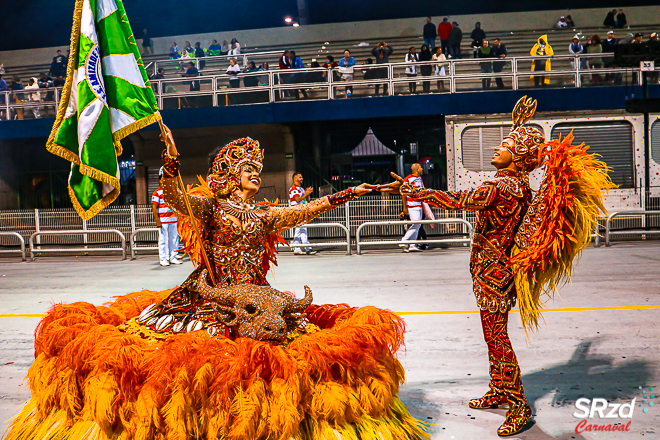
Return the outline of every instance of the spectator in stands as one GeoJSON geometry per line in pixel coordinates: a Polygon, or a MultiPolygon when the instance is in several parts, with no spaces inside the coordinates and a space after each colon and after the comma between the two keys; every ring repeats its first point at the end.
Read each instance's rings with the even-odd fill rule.
{"type": "MultiPolygon", "coordinates": [[[[601,44],[604,53],[613,54],[614,52],[614,48],[617,43],[617,39],[614,37],[614,33],[611,29],[607,34],[607,39],[602,41],[601,44]]],[[[614,58],[613,56],[603,57],[604,65],[605,67],[609,67],[612,62],[613,62],[614,58]]],[[[616,80],[617,74],[607,73],[605,77],[605,81],[612,82],[616,80]]]]}
{"type": "MultiPolygon", "coordinates": [[[[419,62],[428,62],[432,61],[432,54],[427,45],[423,44],[420,51],[419,56],[419,62]]],[[[419,70],[422,76],[429,77],[432,75],[433,66],[430,63],[425,65],[421,65],[419,70]]],[[[430,93],[430,81],[422,81],[423,89],[423,93],[430,93]]]]}
{"type": "MultiPolygon", "coordinates": [[[[408,52],[405,57],[404,62],[410,64],[410,66],[406,67],[406,73],[407,77],[412,78],[416,78],[417,74],[416,66],[413,64],[419,62],[418,56],[416,52],[416,48],[411,46],[408,52]]],[[[416,93],[416,81],[412,81],[408,83],[409,88],[409,92],[412,94],[416,93]]]]}
{"type": "MultiPolygon", "coordinates": [[[[32,104],[41,102],[41,95],[38,91],[27,94],[29,102],[32,104]]],[[[39,90],[38,79],[33,77],[29,79],[28,85],[25,88],[25,90],[39,90]]],[[[33,107],[29,110],[31,110],[35,118],[38,119],[41,117],[39,107],[33,107]]]]}
{"type": "Polygon", "coordinates": [[[560,28],[564,28],[568,26],[567,20],[566,20],[565,16],[561,16],[557,23],[557,27],[560,28]]]}
{"type": "Polygon", "coordinates": [[[228,55],[236,55],[241,54],[241,46],[237,39],[236,38],[232,38],[228,55]]]}
{"type": "MultiPolygon", "coordinates": [[[[493,40],[493,56],[497,61],[493,61],[493,73],[501,73],[506,64],[503,60],[507,55],[507,50],[504,44],[503,45],[498,37],[493,40]]],[[[498,89],[504,89],[503,77],[495,77],[496,84],[498,89]]]]}
{"type": "MultiPolygon", "coordinates": [[[[659,39],[658,38],[658,34],[654,31],[650,36],[649,41],[647,42],[650,51],[654,51],[654,47],[657,48],[659,39]]],[[[657,69],[655,71],[647,73],[647,78],[649,83],[659,83],[660,79],[660,73],[657,69]]]]}
{"type": "Polygon", "coordinates": [[[218,42],[218,41],[214,39],[211,45],[209,46],[208,51],[208,55],[211,56],[219,56],[221,53],[221,46],[218,42]]]}
{"type": "Polygon", "coordinates": [[[441,48],[437,48],[436,52],[432,57],[432,61],[441,62],[435,65],[435,69],[434,76],[438,77],[437,84],[437,88],[438,92],[445,92],[444,83],[440,78],[446,76],[446,63],[441,63],[442,61],[446,61],[447,57],[443,54],[441,48]]]}
{"type": "MultiPolygon", "coordinates": [[[[259,83],[262,85],[269,85],[269,75],[267,74],[265,75],[260,75],[259,78],[259,83]]],[[[270,70],[268,62],[264,62],[261,67],[261,71],[266,72],[270,70]]]]}
{"type": "MultiPolygon", "coordinates": [[[[245,76],[243,80],[245,87],[253,87],[257,86],[259,81],[257,75],[252,75],[248,76],[245,76]]],[[[254,61],[249,61],[245,69],[245,73],[256,73],[262,70],[257,67],[254,61]]]]}
{"type": "MultiPolygon", "coordinates": [[[[384,42],[379,42],[376,47],[372,49],[371,53],[375,56],[376,64],[385,64],[389,63],[389,57],[393,51],[392,47],[387,45],[388,44],[384,42]]],[[[374,69],[375,78],[384,79],[388,77],[388,68],[380,68],[378,69],[374,69]]],[[[383,95],[388,95],[388,84],[384,82],[383,87],[383,95]]],[[[375,94],[379,95],[380,84],[376,84],[375,89],[375,94]]],[[[431,23],[433,27],[435,33],[435,26],[431,23]]]]}
{"type": "MultiPolygon", "coordinates": [[[[46,88],[53,87],[54,83],[53,79],[44,72],[41,72],[39,75],[38,82],[39,88],[46,88]]],[[[45,101],[54,101],[54,92],[48,91],[43,99],[45,101]]]]}
{"type": "MultiPolygon", "coordinates": [[[[534,80],[535,87],[544,86],[550,83],[550,78],[547,76],[538,74],[543,70],[546,71],[551,71],[551,62],[550,57],[546,59],[539,59],[532,61],[531,72],[537,72],[537,75],[533,75],[529,78],[534,80]]],[[[553,49],[547,40],[547,35],[543,35],[538,38],[537,42],[530,51],[530,56],[552,56],[554,53],[553,49]]]]}
{"type": "MultiPolygon", "coordinates": [[[[408,217],[412,221],[418,221],[422,219],[422,203],[402,195],[402,201],[403,209],[400,217],[404,218],[408,217]]],[[[422,166],[418,163],[413,163],[411,169],[411,174],[407,176],[404,180],[415,188],[422,188],[424,187],[421,176],[423,175],[423,171],[422,166]]],[[[415,241],[417,238],[421,224],[411,224],[401,241],[415,241]]],[[[400,244],[399,246],[406,252],[418,252],[421,250],[414,244],[400,244]]]]}
{"type": "Polygon", "coordinates": [[[476,21],[475,27],[471,33],[471,37],[472,41],[471,45],[473,49],[474,58],[477,58],[477,54],[478,48],[482,46],[483,41],[486,37],[486,33],[481,29],[481,23],[476,21]]]}
{"type": "MultiPolygon", "coordinates": [[[[591,39],[591,43],[587,49],[587,54],[593,54],[602,53],[603,51],[600,38],[598,35],[594,35],[591,39]]],[[[591,69],[602,69],[603,65],[603,60],[599,57],[588,57],[588,64],[591,69]]],[[[594,86],[599,85],[600,81],[600,74],[593,73],[592,76],[592,82],[594,86]]]]}
{"type": "Polygon", "coordinates": [[[159,80],[161,79],[165,79],[165,69],[161,67],[159,68],[158,69],[157,74],[153,76],[153,79],[159,80]]]}
{"type": "Polygon", "coordinates": [[[223,40],[223,42],[221,48],[221,54],[219,55],[228,55],[229,52],[231,48],[229,43],[227,40],[223,40]]]}
{"type": "Polygon", "coordinates": [[[143,51],[143,55],[152,54],[154,53],[150,35],[148,33],[147,29],[143,29],[142,43],[143,51]]]}
{"type": "MultiPolygon", "coordinates": [[[[326,72],[323,72],[319,70],[319,71],[308,72],[307,75],[307,81],[310,82],[324,82],[324,77],[326,72]]],[[[317,62],[319,61],[314,61],[310,63],[310,68],[321,68],[321,65],[317,62]]],[[[365,79],[367,79],[366,74],[365,75],[365,79]]]]}
{"type": "MultiPolygon", "coordinates": [[[[478,51],[478,58],[489,59],[489,61],[484,61],[479,63],[480,65],[481,73],[492,73],[492,61],[490,61],[494,56],[493,48],[489,44],[488,40],[484,40],[481,46],[478,51]]],[[[491,78],[489,77],[487,78],[482,78],[482,89],[489,89],[491,84],[491,78]]]]}
{"type": "MultiPolygon", "coordinates": [[[[179,237],[177,229],[177,219],[174,213],[165,202],[163,194],[163,190],[161,186],[154,191],[151,199],[152,211],[156,224],[159,229],[159,258],[161,266],[165,266],[183,264],[177,258],[179,246],[179,237]]],[[[163,177],[163,168],[161,167],[159,171],[159,179],[163,177]]]]}
{"type": "MultiPolygon", "coordinates": [[[[15,92],[11,95],[11,102],[15,104],[20,104],[24,103],[24,93],[15,93],[16,91],[25,89],[22,82],[18,76],[14,76],[11,83],[9,85],[9,89],[15,92]]],[[[15,114],[14,119],[23,120],[23,110],[23,108],[15,109],[15,114]]]]}
{"type": "MultiPolygon", "coordinates": [[[[289,53],[289,58],[293,69],[304,69],[305,67],[300,57],[296,55],[295,51],[291,50],[289,53]]],[[[299,72],[292,75],[292,79],[294,83],[306,83],[306,72],[299,72]]],[[[296,95],[296,99],[300,99],[300,93],[302,92],[304,98],[308,100],[308,96],[305,89],[296,89],[295,93],[296,95]]]]}
{"type": "Polygon", "coordinates": [[[574,27],[575,25],[575,24],[571,16],[572,15],[567,15],[566,18],[566,22],[569,28],[570,27],[574,27]]]}
{"type": "Polygon", "coordinates": [[[619,9],[616,18],[616,27],[620,29],[622,29],[627,26],[627,19],[625,14],[622,9],[619,9]]]}
{"type": "Polygon", "coordinates": [[[181,57],[178,46],[177,46],[176,42],[173,42],[169,51],[170,57],[170,59],[177,59],[181,58],[181,57]]]}
{"type": "Polygon", "coordinates": [[[329,69],[335,68],[338,67],[339,64],[335,61],[333,56],[332,55],[329,55],[326,57],[326,61],[322,67],[329,69]]]}
{"type": "Polygon", "coordinates": [[[66,79],[64,76],[59,76],[55,78],[53,82],[54,87],[62,87],[65,85],[66,79]]]}
{"type": "MultiPolygon", "coordinates": [[[[355,59],[350,54],[350,50],[346,49],[344,52],[344,55],[339,62],[339,66],[338,68],[341,75],[341,79],[344,81],[349,82],[353,80],[354,74],[355,59]]],[[[352,94],[353,89],[352,86],[345,87],[346,97],[349,98],[352,94]]]]}
{"type": "MultiPolygon", "coordinates": [[[[6,96],[4,92],[8,91],[8,86],[6,80],[2,78],[2,74],[0,74],[0,104],[4,104],[6,103],[5,96],[6,96]]],[[[1,107],[0,110],[2,110],[1,107]]]]}
{"type": "Polygon", "coordinates": [[[56,56],[54,56],[51,65],[51,75],[54,77],[65,77],[67,68],[66,57],[63,55],[61,50],[56,50],[56,56]]]}
{"type": "MultiPolygon", "coordinates": [[[[289,191],[290,206],[300,205],[308,203],[313,189],[311,186],[305,189],[302,188],[303,180],[302,174],[298,172],[294,172],[293,177],[293,184],[289,191]]],[[[294,240],[294,244],[309,244],[306,227],[295,228],[294,240]]],[[[303,253],[300,247],[294,247],[294,255],[302,255],[303,253]]],[[[304,253],[311,255],[315,254],[311,247],[306,247],[304,253]]]]}
{"type": "MultiPolygon", "coordinates": [[[[229,76],[229,84],[230,88],[240,88],[240,79],[239,74],[241,71],[241,69],[237,62],[234,58],[229,59],[230,64],[226,71],[229,76]]],[[[229,104],[237,104],[241,102],[240,98],[242,98],[237,94],[229,94],[228,99],[229,104]]]]}
{"type": "Polygon", "coordinates": [[[460,29],[459,25],[455,20],[452,24],[452,30],[450,34],[450,52],[451,58],[456,59],[462,59],[460,46],[462,39],[462,29],[460,29]]]}
{"type": "Polygon", "coordinates": [[[230,75],[229,82],[231,88],[240,88],[240,77],[238,76],[241,71],[241,69],[236,60],[232,58],[229,61],[230,64],[226,71],[227,74],[230,75]]]}
{"type": "Polygon", "coordinates": [[[437,36],[435,24],[431,22],[433,21],[431,17],[426,17],[426,22],[423,28],[423,32],[424,44],[426,44],[433,50],[435,47],[435,41],[437,36]]]}
{"type": "Polygon", "coordinates": [[[190,54],[193,54],[194,52],[194,50],[190,42],[189,41],[185,41],[184,51],[190,54]]]}
{"type": "MultiPolygon", "coordinates": [[[[285,70],[292,69],[291,61],[289,55],[290,55],[289,50],[285,50],[279,59],[279,70],[285,70]]],[[[277,77],[282,84],[287,84],[292,82],[292,76],[289,74],[284,74],[280,73],[277,77]]],[[[292,96],[292,91],[288,90],[279,91],[283,97],[287,97],[292,96]]]]}
{"type": "MultiPolygon", "coordinates": [[[[199,76],[199,70],[195,67],[195,63],[191,61],[188,64],[188,68],[183,76],[187,78],[193,78],[199,76]]],[[[199,80],[190,81],[190,92],[199,92],[200,88],[199,80]]]]}
{"type": "Polygon", "coordinates": [[[583,45],[579,41],[579,35],[577,34],[572,38],[572,42],[569,45],[568,50],[570,54],[574,55],[575,59],[571,60],[571,66],[574,71],[576,68],[576,63],[578,61],[580,54],[584,53],[584,49],[583,45]]]}
{"type": "Polygon", "coordinates": [[[205,60],[201,60],[206,56],[204,51],[201,47],[201,43],[196,41],[195,45],[195,49],[194,54],[195,58],[199,59],[198,62],[199,70],[203,70],[205,67],[205,60]]]}
{"type": "Polygon", "coordinates": [[[643,42],[643,33],[639,32],[635,34],[634,39],[632,42],[634,44],[642,44],[643,42]]]}
{"type": "Polygon", "coordinates": [[[605,27],[612,28],[616,27],[616,15],[617,11],[618,10],[614,9],[607,13],[606,17],[603,23],[604,28],[605,27]]]}
{"type": "Polygon", "coordinates": [[[442,22],[438,26],[438,34],[440,38],[442,51],[445,56],[449,56],[450,39],[450,35],[453,28],[452,24],[449,22],[447,17],[444,17],[442,22]]]}

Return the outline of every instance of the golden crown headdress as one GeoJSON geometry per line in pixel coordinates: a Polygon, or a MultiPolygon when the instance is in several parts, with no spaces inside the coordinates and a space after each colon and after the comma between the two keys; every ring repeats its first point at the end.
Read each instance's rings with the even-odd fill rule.
{"type": "Polygon", "coordinates": [[[536,110],[537,101],[524,95],[516,104],[512,112],[512,118],[513,126],[509,134],[503,138],[513,140],[514,145],[508,148],[513,157],[513,162],[525,172],[529,173],[539,166],[538,151],[545,142],[544,134],[536,128],[524,126],[531,120],[536,110]]]}
{"type": "Polygon", "coordinates": [[[259,142],[248,137],[245,137],[234,141],[228,144],[219,152],[214,161],[211,172],[207,177],[207,183],[216,195],[223,196],[229,195],[240,187],[240,175],[242,170],[245,165],[251,165],[261,172],[263,165],[263,151],[260,147],[259,142]]]}

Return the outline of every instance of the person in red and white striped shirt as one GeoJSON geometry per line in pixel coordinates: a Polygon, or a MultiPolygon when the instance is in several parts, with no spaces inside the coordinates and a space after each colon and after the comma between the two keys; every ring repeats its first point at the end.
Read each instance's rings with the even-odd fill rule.
{"type": "MultiPolygon", "coordinates": [[[[151,203],[153,215],[156,221],[156,225],[160,228],[159,233],[159,257],[161,266],[168,266],[172,264],[178,265],[182,262],[178,259],[179,237],[177,229],[177,219],[173,212],[165,202],[163,195],[163,189],[160,187],[153,192],[151,203]]],[[[163,174],[162,166],[159,172],[159,179],[163,174]]]]}
{"type": "MultiPolygon", "coordinates": [[[[405,195],[402,195],[403,209],[402,216],[408,216],[413,221],[422,220],[423,216],[422,211],[422,203],[412,199],[408,199],[405,195]]],[[[414,163],[411,169],[411,174],[407,176],[404,180],[415,188],[422,188],[424,187],[421,176],[423,175],[423,170],[420,164],[414,163]]],[[[402,240],[407,241],[412,241],[416,240],[422,224],[412,224],[407,231],[402,240]]],[[[398,246],[402,247],[405,252],[419,252],[420,250],[416,244],[401,244],[398,246]]]]}
{"type": "MultiPolygon", "coordinates": [[[[312,186],[305,189],[302,187],[303,181],[302,173],[296,172],[293,175],[293,184],[289,191],[290,206],[307,203],[310,195],[313,190],[312,186]]],[[[296,243],[309,244],[306,227],[295,228],[294,240],[294,244],[296,243]]],[[[304,252],[308,255],[312,255],[316,253],[311,247],[306,247],[304,252]]],[[[302,255],[303,251],[297,246],[294,250],[294,255],[302,255]]]]}

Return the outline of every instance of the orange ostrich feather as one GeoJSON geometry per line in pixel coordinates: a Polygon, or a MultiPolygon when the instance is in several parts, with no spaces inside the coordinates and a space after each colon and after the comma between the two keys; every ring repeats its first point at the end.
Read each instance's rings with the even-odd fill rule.
{"type": "Polygon", "coordinates": [[[129,294],[100,307],[84,302],[55,306],[40,323],[35,334],[35,359],[27,375],[32,397],[11,423],[6,440],[32,439],[159,440],[171,439],[298,440],[336,438],[370,440],[428,438],[424,423],[413,418],[397,397],[398,389],[404,379],[404,370],[394,355],[403,342],[404,322],[391,312],[371,307],[357,308],[329,305],[309,307],[310,321],[322,329],[298,337],[285,346],[243,338],[210,337],[204,330],[174,335],[163,341],[147,340],[118,330],[117,326],[136,316],[148,305],[165,299],[172,290],[159,292],[144,291],[129,294]]]}
{"type": "Polygon", "coordinates": [[[525,331],[537,328],[542,305],[541,296],[544,294],[552,298],[559,287],[569,281],[573,266],[590,240],[595,223],[600,215],[608,215],[602,201],[602,191],[615,188],[608,175],[608,167],[597,155],[587,153],[589,146],[572,144],[574,137],[571,133],[564,138],[550,141],[539,151],[539,163],[544,163],[545,173],[542,184],[522,222],[521,231],[526,227],[531,234],[519,232],[511,255],[510,264],[513,268],[521,317],[525,331]]]}
{"type": "MultiPolygon", "coordinates": [[[[177,228],[184,249],[189,256],[194,265],[198,266],[202,263],[201,247],[193,226],[192,221],[196,222],[203,237],[206,235],[205,225],[202,225],[200,220],[191,218],[187,213],[177,211],[177,217],[178,221],[177,228]]],[[[265,275],[273,266],[277,266],[277,253],[279,244],[288,244],[281,234],[277,233],[272,233],[267,235],[265,245],[265,251],[262,263],[263,270],[265,275]]],[[[202,177],[198,175],[199,185],[193,187],[193,185],[188,185],[187,190],[187,194],[210,198],[214,197],[213,191],[202,177]]],[[[277,201],[273,203],[267,200],[257,203],[257,205],[264,205],[277,206],[277,201]]]]}

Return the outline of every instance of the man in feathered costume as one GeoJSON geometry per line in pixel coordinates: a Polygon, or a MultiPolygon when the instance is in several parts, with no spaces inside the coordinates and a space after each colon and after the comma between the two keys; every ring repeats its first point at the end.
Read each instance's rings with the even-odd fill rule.
{"type": "Polygon", "coordinates": [[[369,191],[365,184],[293,208],[254,203],[254,195],[259,191],[263,152],[256,141],[246,138],[228,144],[218,154],[206,182],[187,191],[190,210],[182,189],[177,186],[179,159],[171,133],[167,130],[163,185],[165,201],[178,212],[179,229],[191,258],[198,266],[180,287],[162,292],[145,291],[127,294],[102,307],[82,302],[55,306],[38,326],[35,336],[35,360],[27,373],[32,397],[10,425],[7,440],[80,440],[324,440],[330,438],[350,440],[416,440],[428,437],[423,423],[412,417],[396,395],[405,373],[394,355],[403,342],[404,321],[392,313],[372,307],[352,308],[346,305],[313,305],[311,289],[305,287],[304,299],[270,288],[265,275],[275,259],[275,248],[280,232],[299,225],[369,191]],[[201,229],[201,243],[193,232],[195,227],[201,229]]]}
{"type": "Polygon", "coordinates": [[[480,312],[484,337],[488,346],[490,379],[489,390],[482,398],[469,400],[469,406],[477,409],[496,408],[504,403],[509,405],[505,421],[497,430],[499,435],[506,436],[520,432],[532,417],[531,409],[524,394],[520,368],[509,339],[507,326],[509,310],[518,302],[525,331],[538,325],[541,293],[552,295],[556,288],[570,276],[573,261],[587,243],[598,215],[605,212],[600,191],[612,187],[605,164],[586,152],[587,147],[572,145],[573,135],[546,143],[542,132],[525,125],[535,113],[536,101],[522,97],[513,110],[513,128],[496,149],[491,163],[498,169],[495,177],[474,190],[451,192],[414,188],[394,173],[395,182],[377,187],[381,191],[399,193],[444,209],[477,211],[477,219],[472,238],[470,265],[474,292],[480,312]],[[538,193],[534,196],[530,188],[528,174],[542,164],[545,168],[545,177],[538,193]]]}

